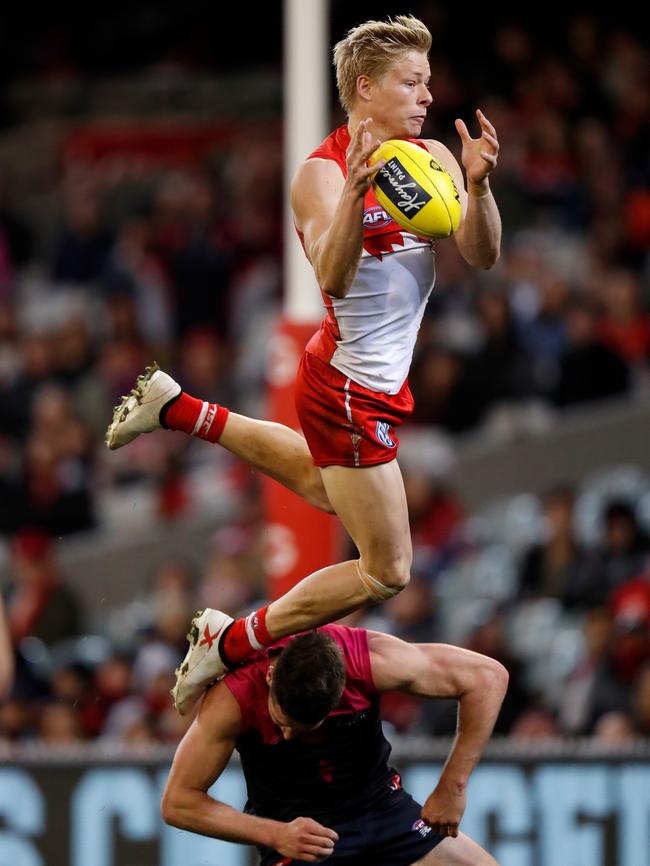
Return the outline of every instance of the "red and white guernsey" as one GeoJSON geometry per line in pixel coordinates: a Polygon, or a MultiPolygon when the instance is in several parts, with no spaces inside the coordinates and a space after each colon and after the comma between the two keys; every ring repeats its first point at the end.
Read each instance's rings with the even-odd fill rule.
{"type": "MultiPolygon", "coordinates": [[[[365,197],[364,214],[363,247],[357,272],[346,298],[334,298],[322,291],[327,313],[318,331],[307,345],[307,350],[328,363],[354,381],[374,391],[393,395],[399,392],[408,375],[416,339],[426,304],[435,282],[434,248],[430,240],[420,237],[398,225],[382,208],[370,187],[365,197]]],[[[340,126],[308,157],[334,160],[347,178],[346,150],[351,142],[347,126],[340,126]]]]}

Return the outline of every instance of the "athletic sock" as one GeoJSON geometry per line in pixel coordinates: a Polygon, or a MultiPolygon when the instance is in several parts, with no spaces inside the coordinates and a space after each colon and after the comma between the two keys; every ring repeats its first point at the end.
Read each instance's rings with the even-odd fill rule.
{"type": "Polygon", "coordinates": [[[178,430],[213,443],[218,442],[224,428],[229,413],[228,409],[215,403],[209,403],[193,397],[183,392],[162,408],[160,415],[160,422],[163,427],[172,430],[178,430]]]}
{"type": "Polygon", "coordinates": [[[238,665],[253,653],[273,644],[277,639],[270,636],[265,622],[268,609],[268,604],[260,609],[251,613],[247,617],[236,620],[229,628],[224,637],[221,647],[221,651],[224,658],[224,662],[230,666],[238,665]]]}

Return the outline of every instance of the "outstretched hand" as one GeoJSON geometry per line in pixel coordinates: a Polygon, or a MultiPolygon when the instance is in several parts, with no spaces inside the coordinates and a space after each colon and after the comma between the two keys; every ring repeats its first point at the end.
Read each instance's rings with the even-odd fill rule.
{"type": "Polygon", "coordinates": [[[479,138],[475,139],[471,137],[466,125],[462,119],[456,119],[455,126],[462,143],[462,152],[461,159],[466,172],[468,184],[480,185],[489,175],[496,165],[499,149],[499,144],[495,128],[478,108],[476,113],[481,129],[481,134],[479,138]]]}

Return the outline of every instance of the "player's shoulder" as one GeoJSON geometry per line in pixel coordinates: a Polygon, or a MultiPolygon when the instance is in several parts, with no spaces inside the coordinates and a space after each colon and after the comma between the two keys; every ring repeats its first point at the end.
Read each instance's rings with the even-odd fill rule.
{"type": "Polygon", "coordinates": [[[310,157],[301,163],[294,174],[291,185],[293,192],[299,192],[307,187],[312,188],[321,187],[325,184],[328,185],[340,183],[342,185],[344,181],[343,171],[339,163],[326,157],[310,157]]]}
{"type": "Polygon", "coordinates": [[[240,667],[228,673],[219,684],[224,686],[238,706],[241,720],[241,729],[245,730],[253,725],[256,715],[264,711],[268,696],[268,688],[266,677],[269,664],[268,652],[260,652],[240,667]]]}
{"type": "Polygon", "coordinates": [[[225,680],[221,680],[208,689],[203,698],[197,716],[198,725],[209,727],[216,736],[229,735],[236,735],[241,727],[242,717],[241,705],[229,687],[225,680]]]}
{"type": "Polygon", "coordinates": [[[290,189],[291,204],[296,218],[296,223],[299,229],[303,230],[306,222],[315,215],[323,211],[328,212],[333,211],[342,193],[344,187],[345,179],[342,169],[337,163],[327,159],[317,158],[310,158],[300,165],[293,177],[290,189]]]}
{"type": "Polygon", "coordinates": [[[299,164],[295,172],[293,182],[300,178],[311,177],[330,176],[335,177],[342,176],[342,170],[340,165],[334,160],[323,157],[310,157],[299,164]]]}
{"type": "Polygon", "coordinates": [[[323,140],[299,166],[294,176],[292,185],[299,184],[319,183],[325,180],[335,180],[344,176],[346,172],[346,152],[349,141],[349,134],[346,126],[341,126],[335,130],[323,140]]]}

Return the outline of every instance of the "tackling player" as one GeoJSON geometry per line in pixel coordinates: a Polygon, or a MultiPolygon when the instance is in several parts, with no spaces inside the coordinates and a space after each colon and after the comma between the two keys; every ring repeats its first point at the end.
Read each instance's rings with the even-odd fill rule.
{"type": "Polygon", "coordinates": [[[186,830],[234,842],[259,846],[262,866],[284,866],[323,861],[350,866],[496,866],[494,859],[458,829],[465,806],[467,781],[491,733],[507,686],[507,672],[498,662],[470,651],[444,645],[406,643],[390,635],[333,625],[280,642],[223,679],[206,694],[195,720],[178,747],[161,803],[165,822],[186,830]],[[456,697],[459,701],[457,736],[436,786],[421,807],[402,788],[400,777],[389,764],[390,746],[383,734],[378,709],[380,692],[396,689],[427,697],[456,697]],[[235,748],[240,755],[249,797],[244,814],[210,797],[207,791],[224,770],[235,748]]]}

